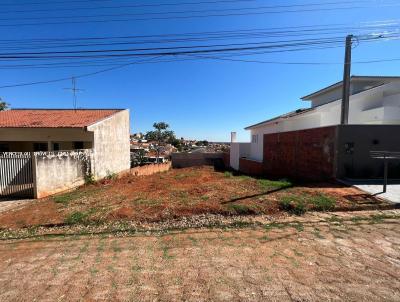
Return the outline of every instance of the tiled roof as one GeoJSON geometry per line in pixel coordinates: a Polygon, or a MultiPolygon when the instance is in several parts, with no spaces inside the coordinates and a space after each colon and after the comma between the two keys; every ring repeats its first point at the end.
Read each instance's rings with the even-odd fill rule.
{"type": "Polygon", "coordinates": [[[75,110],[51,109],[13,109],[15,110],[0,111],[0,128],[83,128],[102,120],[122,110],[119,109],[79,109],[75,110]]]}

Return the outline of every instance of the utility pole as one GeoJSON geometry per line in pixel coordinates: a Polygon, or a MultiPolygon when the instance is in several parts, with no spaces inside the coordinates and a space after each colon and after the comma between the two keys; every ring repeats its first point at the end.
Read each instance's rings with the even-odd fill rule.
{"type": "Polygon", "coordinates": [[[63,89],[70,90],[71,90],[73,94],[73,107],[75,111],[77,108],[77,92],[83,91],[85,90],[76,88],[76,78],[74,77],[71,78],[72,82],[72,87],[70,88],[65,88],[63,89]]]}
{"type": "Polygon", "coordinates": [[[352,43],[353,35],[348,35],[346,38],[345,57],[344,66],[343,85],[343,89],[341,109],[341,124],[344,125],[348,124],[349,112],[349,107],[351,74],[351,63],[352,47],[352,43]]]}

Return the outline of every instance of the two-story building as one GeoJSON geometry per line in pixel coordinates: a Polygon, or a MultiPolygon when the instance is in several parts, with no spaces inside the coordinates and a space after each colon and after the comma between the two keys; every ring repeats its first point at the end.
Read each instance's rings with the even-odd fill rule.
{"type": "MultiPolygon", "coordinates": [[[[257,174],[278,174],[284,176],[278,170],[293,172],[297,177],[307,176],[312,171],[305,171],[325,166],[328,159],[330,168],[324,173],[317,172],[314,176],[319,177],[350,177],[359,175],[359,177],[379,175],[380,166],[369,159],[369,151],[380,150],[400,150],[399,135],[395,135],[400,129],[400,77],[364,76],[352,76],[351,81],[348,125],[340,125],[341,113],[342,81],[303,97],[303,101],[311,102],[311,107],[296,110],[292,112],[254,124],[245,128],[250,131],[251,143],[240,143],[232,142],[230,159],[232,168],[246,172],[251,170],[257,174]],[[307,161],[307,150],[311,151],[314,145],[320,145],[322,153],[329,154],[329,159],[322,157],[315,161],[315,165],[304,166],[307,161]],[[311,143],[307,146],[295,141],[295,139],[311,143]],[[331,132],[321,136],[317,134],[326,131],[331,132]],[[305,151],[304,158],[299,154],[305,151]],[[275,166],[278,162],[281,167],[275,166]],[[298,171],[302,169],[304,173],[298,171]]],[[[309,157],[313,156],[310,151],[309,157]]]]}

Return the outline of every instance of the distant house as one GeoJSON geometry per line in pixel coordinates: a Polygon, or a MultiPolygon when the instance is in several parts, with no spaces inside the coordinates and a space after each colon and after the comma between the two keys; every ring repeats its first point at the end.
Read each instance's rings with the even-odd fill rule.
{"type": "MultiPolygon", "coordinates": [[[[279,172],[280,168],[274,166],[273,162],[277,163],[283,162],[282,170],[291,171],[299,176],[303,176],[309,172],[299,172],[299,165],[303,165],[302,170],[308,170],[304,167],[306,162],[298,156],[301,142],[310,144],[301,147],[304,152],[310,151],[317,145],[324,149],[327,155],[331,150],[329,168],[325,167],[326,171],[322,173],[315,173],[316,178],[322,175],[329,177],[360,176],[375,175],[380,168],[368,159],[368,151],[385,149],[399,150],[400,146],[399,135],[395,135],[400,129],[400,77],[364,76],[352,76],[351,81],[348,125],[340,125],[341,113],[342,81],[303,97],[302,101],[311,101],[311,107],[296,110],[255,124],[244,128],[250,131],[251,142],[241,144],[233,142],[231,149],[231,166],[237,170],[248,170],[249,165],[260,174],[279,172]],[[297,155],[290,153],[290,146],[294,147],[293,152],[297,151],[297,155]],[[331,132],[321,136],[322,131],[331,132]],[[240,167],[240,158],[245,158],[240,167]],[[321,141],[325,139],[326,145],[321,141]]],[[[317,167],[312,168],[324,167],[323,155],[320,159],[314,161],[317,167]]],[[[310,152],[309,157],[314,155],[310,152]]]]}
{"type": "MultiPolygon", "coordinates": [[[[50,154],[49,159],[55,156],[62,157],[74,151],[87,151],[90,155],[90,173],[94,179],[99,179],[111,174],[120,172],[130,168],[130,119],[128,110],[112,109],[93,109],[65,110],[59,109],[55,110],[43,109],[18,109],[0,112],[0,152],[34,153],[36,158],[46,158],[45,154],[50,154]]],[[[76,182],[72,177],[69,182],[76,182]]],[[[59,169],[59,173],[67,172],[59,169]]],[[[51,192],[58,191],[52,188],[51,192]]]]}

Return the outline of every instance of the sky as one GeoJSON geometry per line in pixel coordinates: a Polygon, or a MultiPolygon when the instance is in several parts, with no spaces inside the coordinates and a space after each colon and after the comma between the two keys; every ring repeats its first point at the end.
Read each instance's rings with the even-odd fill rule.
{"type": "MultiPolygon", "coordinates": [[[[342,79],[345,34],[352,34],[351,30],[333,36],[343,38],[343,46],[329,49],[318,49],[288,52],[279,52],[237,57],[237,59],[271,62],[330,63],[315,65],[270,64],[264,63],[216,60],[208,58],[170,62],[132,65],[91,76],[77,79],[77,88],[82,89],[78,94],[77,106],[81,108],[129,108],[131,115],[131,133],[150,131],[154,122],[166,121],[178,137],[216,141],[229,141],[231,131],[237,131],[239,141],[249,141],[249,136],[244,127],[296,109],[309,107],[308,103],[299,98],[342,79]]],[[[133,35],[153,35],[252,29],[262,29],[340,24],[352,24],[357,27],[376,21],[389,21],[396,25],[400,14],[400,5],[394,1],[387,0],[375,1],[352,1],[354,7],[348,8],[349,4],[328,4],[336,1],[259,0],[238,2],[227,2],[191,0],[114,0],[72,1],[67,4],[57,0],[5,0],[0,2],[0,53],[32,51],[24,49],[20,41],[27,39],[64,39],[82,37],[107,37],[133,35]],[[265,9],[257,9],[258,14],[180,18],[136,20],[71,24],[67,22],[47,22],[48,17],[68,17],[80,15],[106,15],[122,13],[143,14],[179,11],[237,9],[278,5],[280,12],[264,13],[265,9]],[[319,10],[305,9],[294,13],[286,10],[298,10],[299,6],[288,6],[307,4],[326,3],[319,10]],[[133,4],[137,7],[127,8],[95,9],[102,6],[128,6],[133,4]],[[138,7],[143,4],[165,4],[159,7],[153,6],[138,7]],[[36,10],[36,12],[17,12],[24,10],[36,10]],[[39,18],[30,20],[20,18],[39,18]],[[168,3],[181,5],[164,5],[168,3]]],[[[51,83],[7,88],[0,88],[0,97],[14,108],[73,108],[72,91],[65,89],[71,87],[71,80],[51,83]]],[[[400,59],[400,40],[382,40],[378,42],[360,42],[354,44],[352,74],[359,75],[400,75],[400,60],[362,64],[357,62],[391,59],[400,59]]],[[[0,86],[72,77],[98,71],[112,66],[92,66],[45,68],[3,68],[11,62],[3,58],[0,62],[0,86]]],[[[214,42],[205,43],[229,43],[233,41],[214,42]]],[[[25,64],[16,60],[12,64],[25,64]]],[[[102,17],[104,21],[114,17],[102,17]]],[[[248,41],[241,40],[234,43],[243,43],[248,41]]],[[[158,47],[153,44],[144,47],[158,47]]],[[[196,41],[195,45],[205,44],[196,41]]],[[[187,16],[193,13],[182,13],[187,16]]],[[[289,38],[274,38],[284,40],[289,38]]]]}

